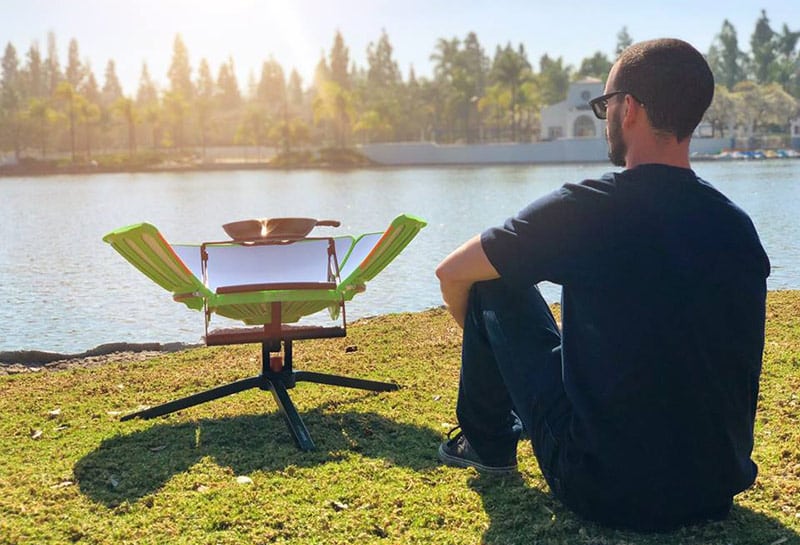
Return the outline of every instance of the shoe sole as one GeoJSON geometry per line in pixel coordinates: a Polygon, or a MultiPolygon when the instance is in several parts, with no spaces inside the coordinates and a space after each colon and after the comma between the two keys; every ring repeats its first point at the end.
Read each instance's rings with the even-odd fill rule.
{"type": "Polygon", "coordinates": [[[517,471],[517,465],[503,466],[490,466],[477,462],[454,456],[447,453],[440,444],[438,452],[439,459],[447,465],[450,466],[464,468],[474,468],[481,473],[488,474],[499,475],[511,473],[517,471]]]}

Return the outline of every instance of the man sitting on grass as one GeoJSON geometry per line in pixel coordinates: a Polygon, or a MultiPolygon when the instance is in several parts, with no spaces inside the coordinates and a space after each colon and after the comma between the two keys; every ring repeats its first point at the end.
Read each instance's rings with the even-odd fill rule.
{"type": "Polygon", "coordinates": [[[523,426],[529,434],[540,468],[554,496],[581,516],[605,524],[643,530],[664,530],[704,520],[725,518],[731,508],[733,496],[753,484],[757,469],[750,457],[764,337],[766,283],[770,265],[749,216],[689,168],[689,141],[713,97],[714,79],[704,57],[685,41],[662,39],[635,44],[622,53],[609,74],[604,95],[589,102],[597,118],[606,119],[610,160],[626,170],[567,185],[535,201],[499,227],[490,228],[455,250],[437,267],[444,302],[464,331],[461,373],[456,411],[461,431],[440,447],[439,456],[445,463],[494,474],[515,470],[517,442],[523,426]],[[558,326],[535,284],[546,279],[562,286],[562,330],[558,326]]]}

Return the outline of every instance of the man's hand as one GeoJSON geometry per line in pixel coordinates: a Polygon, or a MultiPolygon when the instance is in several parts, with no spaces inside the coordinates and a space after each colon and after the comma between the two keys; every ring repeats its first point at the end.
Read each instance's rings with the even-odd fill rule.
{"type": "Polygon", "coordinates": [[[443,299],[450,313],[463,329],[466,315],[469,293],[472,285],[476,282],[498,278],[499,274],[491,263],[483,250],[479,234],[462,245],[443,260],[436,269],[436,275],[439,279],[443,299]]]}

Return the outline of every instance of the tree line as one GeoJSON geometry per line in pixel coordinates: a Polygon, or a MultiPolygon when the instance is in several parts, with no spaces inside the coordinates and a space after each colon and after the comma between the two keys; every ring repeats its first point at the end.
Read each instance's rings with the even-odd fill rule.
{"type": "MultiPolygon", "coordinates": [[[[144,62],[136,93],[124,93],[112,59],[106,63],[101,86],[88,61],[81,61],[77,39],[69,41],[66,67],[60,65],[54,32],[49,34],[44,55],[35,41],[22,56],[11,42],[5,47],[0,84],[0,149],[20,157],[34,155],[45,160],[49,154],[68,152],[73,163],[120,151],[128,155],[202,153],[211,146],[274,146],[287,153],[307,146],[344,148],[356,143],[427,140],[443,143],[459,142],[528,141],[539,138],[539,109],[564,100],[571,81],[589,78],[606,79],[613,60],[603,51],[584,58],[577,69],[545,53],[534,66],[522,44],[498,46],[490,57],[473,31],[461,38],[439,38],[430,56],[434,68],[432,78],[417,77],[412,67],[405,76],[401,73],[387,32],[366,47],[366,67],[353,64],[342,34],[336,31],[330,50],[320,57],[312,81],[305,85],[295,69],[288,74],[272,56],[262,63],[259,77],[251,76],[244,86],[237,80],[232,57],[213,71],[207,60],[201,59],[195,71],[190,64],[189,50],[179,34],[175,37],[166,88],[157,88],[144,62]]],[[[724,135],[738,129],[748,135],[767,132],[785,133],[789,119],[797,115],[800,96],[800,33],[784,26],[776,32],[763,9],[751,35],[749,52],[741,51],[735,27],[726,19],[707,54],[718,85],[714,101],[706,118],[716,134],[724,135]]],[[[619,32],[613,58],[634,41],[624,26],[619,32]]]]}

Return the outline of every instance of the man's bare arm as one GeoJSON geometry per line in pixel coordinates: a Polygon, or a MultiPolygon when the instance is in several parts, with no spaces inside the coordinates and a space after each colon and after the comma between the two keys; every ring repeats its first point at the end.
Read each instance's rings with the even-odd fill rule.
{"type": "Polygon", "coordinates": [[[498,278],[499,274],[491,263],[483,250],[480,239],[480,235],[476,235],[445,258],[437,267],[436,274],[439,279],[443,299],[449,311],[459,325],[463,328],[465,319],[470,288],[476,282],[498,278]]]}

